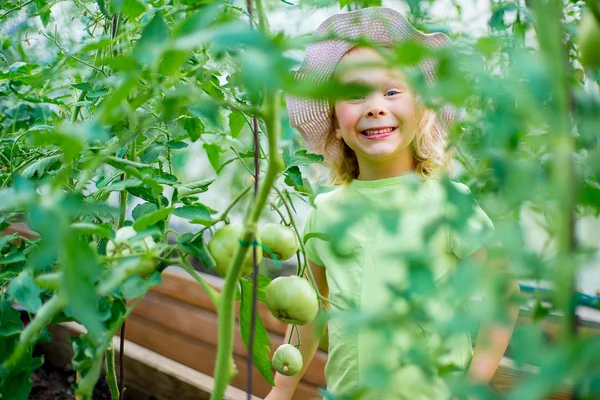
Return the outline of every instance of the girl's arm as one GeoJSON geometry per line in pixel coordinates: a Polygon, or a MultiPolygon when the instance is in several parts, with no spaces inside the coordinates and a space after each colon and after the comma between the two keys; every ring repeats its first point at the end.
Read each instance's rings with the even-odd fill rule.
{"type": "MultiPolygon", "coordinates": [[[[512,279],[507,283],[506,299],[508,303],[507,312],[507,319],[506,323],[502,324],[495,322],[484,324],[480,327],[473,355],[467,374],[473,382],[487,384],[491,381],[504,355],[507,348],[515,325],[519,314],[519,307],[518,302],[507,300],[518,295],[520,291],[517,280],[512,279]]],[[[476,261],[484,263],[487,257],[484,249],[478,251],[472,256],[476,261]]],[[[508,270],[505,265],[494,265],[494,270],[491,274],[499,275],[508,270]]]]}
{"type": "MultiPolygon", "coordinates": [[[[293,376],[286,376],[276,373],[275,378],[275,386],[264,400],[290,400],[297,386],[305,372],[308,368],[317,350],[324,330],[324,326],[319,329],[316,320],[311,323],[297,327],[299,332],[300,340],[300,345],[299,349],[303,358],[303,367],[301,371],[293,376]]],[[[314,277],[318,290],[323,297],[327,298],[329,293],[328,286],[326,280],[325,269],[309,261],[310,268],[314,277]]],[[[298,341],[298,335],[294,334],[292,338],[291,344],[297,345],[298,341]]],[[[287,327],[286,338],[289,338],[292,326],[287,327]]]]}

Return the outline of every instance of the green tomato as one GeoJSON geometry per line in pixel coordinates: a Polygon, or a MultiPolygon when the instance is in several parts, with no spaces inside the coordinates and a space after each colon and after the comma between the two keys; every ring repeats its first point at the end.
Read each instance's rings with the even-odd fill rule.
{"type": "Polygon", "coordinates": [[[114,256],[118,254],[126,256],[127,255],[142,253],[149,253],[157,246],[151,236],[147,236],[142,239],[131,242],[130,239],[138,234],[132,226],[125,226],[116,231],[115,240],[108,240],[106,247],[106,255],[110,256],[114,256]]]}
{"type": "Polygon", "coordinates": [[[580,61],[585,67],[592,68],[600,68],[600,25],[592,13],[588,12],[581,20],[577,36],[577,42],[581,55],[580,61]]]}
{"type": "Polygon", "coordinates": [[[156,270],[157,263],[156,259],[151,256],[147,255],[143,255],[137,264],[127,265],[125,268],[125,272],[127,276],[139,275],[143,278],[147,277],[156,270]]]}
{"type": "Polygon", "coordinates": [[[266,303],[272,314],[281,321],[297,325],[304,325],[314,320],[319,310],[319,304],[316,292],[307,280],[298,276],[289,276],[287,277],[279,277],[270,282],[265,291],[266,303]]]}
{"type": "Polygon", "coordinates": [[[275,370],[283,375],[290,376],[294,375],[302,370],[303,364],[302,356],[299,350],[294,346],[290,344],[283,344],[277,348],[272,357],[272,365],[275,370]]]}
{"type": "MultiPolygon", "coordinates": [[[[234,257],[241,236],[243,232],[243,226],[240,224],[228,224],[217,230],[211,239],[208,244],[208,248],[215,261],[215,272],[221,276],[225,277],[231,262],[234,257]]],[[[246,255],[242,267],[242,276],[247,276],[251,274],[253,270],[253,261],[252,248],[246,255]]],[[[262,260],[262,248],[257,245],[257,264],[262,260]]]]}
{"type": "MultiPolygon", "coordinates": [[[[264,225],[260,230],[261,243],[270,248],[278,260],[286,260],[292,257],[298,251],[298,243],[295,232],[287,226],[275,223],[270,223],[264,225]]],[[[265,256],[270,257],[269,252],[265,252],[265,256]]]]}

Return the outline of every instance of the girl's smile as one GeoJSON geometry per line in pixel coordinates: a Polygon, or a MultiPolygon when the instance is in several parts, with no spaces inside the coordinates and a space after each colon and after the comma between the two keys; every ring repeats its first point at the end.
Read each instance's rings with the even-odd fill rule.
{"type": "Polygon", "coordinates": [[[372,140],[384,138],[389,136],[397,129],[394,127],[378,127],[376,128],[372,128],[361,132],[367,139],[372,140]]]}

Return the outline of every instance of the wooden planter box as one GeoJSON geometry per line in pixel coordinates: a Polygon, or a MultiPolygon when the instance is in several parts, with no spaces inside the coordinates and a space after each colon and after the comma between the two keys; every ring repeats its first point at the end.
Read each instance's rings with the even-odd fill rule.
{"type": "MultiPolygon", "coordinates": [[[[212,375],[215,363],[218,337],[217,329],[218,325],[216,311],[207,295],[185,271],[176,267],[170,267],[163,274],[163,283],[152,290],[138,305],[127,322],[126,335],[127,339],[207,375],[212,375]]],[[[318,397],[318,388],[325,387],[324,368],[327,358],[326,351],[319,350],[295,392],[293,400],[304,400],[318,397]]],[[[492,382],[492,386],[501,391],[508,391],[520,381],[536,371],[535,366],[518,369],[510,359],[504,358],[492,382]]],[[[246,389],[247,366],[246,362],[247,352],[236,327],[234,347],[234,360],[239,372],[231,384],[242,390],[246,389]]],[[[259,303],[258,310],[273,343],[272,352],[284,341],[286,325],[274,318],[263,304],[259,303]]],[[[255,368],[253,368],[253,393],[260,397],[265,397],[271,387],[255,368]]],[[[543,324],[547,334],[551,337],[555,335],[560,322],[550,319],[543,324]]],[[[571,389],[565,386],[547,399],[571,399],[571,389]]],[[[581,334],[600,334],[599,323],[586,324],[581,330],[581,334]]],[[[216,288],[221,288],[222,279],[209,275],[201,275],[216,288]]],[[[532,320],[525,314],[519,317],[519,324],[528,324],[532,320]]]]}

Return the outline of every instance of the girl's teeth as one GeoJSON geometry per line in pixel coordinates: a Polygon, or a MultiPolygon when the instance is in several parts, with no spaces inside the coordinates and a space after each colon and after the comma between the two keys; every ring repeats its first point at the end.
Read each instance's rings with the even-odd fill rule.
{"type": "Polygon", "coordinates": [[[373,135],[377,134],[388,133],[394,130],[396,128],[384,128],[386,129],[372,130],[367,130],[363,132],[367,135],[373,135]]]}

